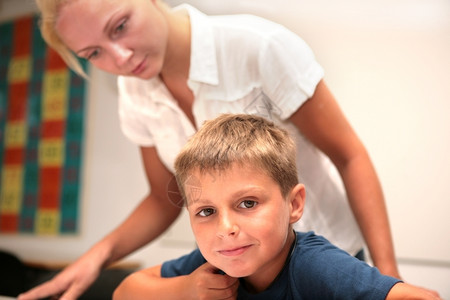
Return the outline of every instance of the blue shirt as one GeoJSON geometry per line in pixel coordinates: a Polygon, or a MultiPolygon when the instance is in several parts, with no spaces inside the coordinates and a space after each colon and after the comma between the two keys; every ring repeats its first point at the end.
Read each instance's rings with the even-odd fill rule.
{"type": "MultiPolygon", "coordinates": [[[[297,232],[297,239],[293,250],[284,267],[272,284],[263,292],[256,294],[249,293],[245,288],[243,279],[240,279],[241,283],[239,287],[237,299],[291,299],[295,300],[308,299],[385,299],[391,288],[401,280],[383,275],[376,269],[350,255],[334,246],[321,236],[316,236],[313,232],[303,233],[297,232]]],[[[171,277],[189,274],[206,262],[206,261],[198,249],[191,253],[178,259],[166,262],[162,266],[161,277],[171,277]]]]}

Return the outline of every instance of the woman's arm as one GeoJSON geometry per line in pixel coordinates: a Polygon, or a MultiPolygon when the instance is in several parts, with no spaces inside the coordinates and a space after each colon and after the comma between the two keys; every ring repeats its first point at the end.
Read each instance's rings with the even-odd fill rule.
{"type": "MultiPolygon", "coordinates": [[[[151,147],[141,149],[143,163],[151,191],[123,223],[79,258],[51,280],[30,290],[19,297],[20,300],[44,298],[53,295],[61,295],[60,299],[70,300],[78,298],[97,278],[102,268],[120,259],[156,238],[169,227],[180,213],[181,207],[170,201],[168,195],[168,190],[177,191],[177,186],[172,174],[167,170],[158,157],[155,148],[151,147]]],[[[176,191],[173,195],[177,195],[176,191]]]]}
{"type": "Polygon", "coordinates": [[[239,283],[238,279],[230,277],[226,275],[217,274],[217,269],[207,262],[188,275],[165,278],[161,277],[161,265],[134,273],[127,277],[118,287],[115,291],[113,297],[114,300],[137,300],[156,299],[160,300],[181,299],[187,300],[212,299],[236,299],[237,290],[239,283]]]}
{"type": "Polygon", "coordinates": [[[313,97],[303,104],[290,118],[303,134],[307,138],[331,159],[341,176],[346,190],[350,205],[369,249],[373,262],[383,274],[399,278],[387,213],[381,186],[373,165],[364,146],[341,111],[335,99],[322,80],[317,86],[313,97]]]}
{"type": "Polygon", "coordinates": [[[180,198],[177,185],[173,175],[163,164],[159,158],[154,147],[141,147],[141,155],[147,179],[151,188],[150,194],[145,198],[124,222],[101,242],[106,244],[105,248],[109,249],[109,257],[105,264],[109,264],[125,256],[158,237],[162,233],[171,225],[181,212],[180,198]],[[171,192],[169,197],[169,190],[171,192]]]}
{"type": "Polygon", "coordinates": [[[401,300],[405,299],[412,300],[439,300],[441,299],[438,293],[415,286],[401,282],[394,285],[391,289],[386,297],[386,300],[401,300]]]}

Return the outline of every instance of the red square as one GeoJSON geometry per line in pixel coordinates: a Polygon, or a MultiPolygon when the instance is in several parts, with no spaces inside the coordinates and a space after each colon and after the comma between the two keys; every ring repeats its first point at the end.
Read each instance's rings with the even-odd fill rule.
{"type": "Polygon", "coordinates": [[[59,202],[61,186],[61,179],[62,173],[61,168],[57,167],[46,167],[40,169],[40,187],[39,196],[40,202],[39,207],[42,209],[59,209],[59,202]]]}
{"type": "Polygon", "coordinates": [[[4,233],[14,233],[18,231],[18,217],[17,215],[7,214],[2,214],[0,217],[0,231],[4,233]]]}
{"type": "Polygon", "coordinates": [[[13,56],[16,57],[24,56],[28,55],[31,51],[31,45],[32,37],[31,39],[32,18],[28,17],[23,18],[19,19],[14,23],[14,30],[13,37],[14,35],[13,46],[13,56]]]}
{"type": "Polygon", "coordinates": [[[63,138],[65,134],[65,121],[61,120],[57,120],[55,121],[47,121],[43,122],[42,127],[41,137],[44,139],[47,138],[63,138]]]}
{"type": "Polygon", "coordinates": [[[5,150],[4,163],[5,166],[18,165],[22,165],[24,160],[24,149],[22,148],[6,148],[5,150]]]}
{"type": "Polygon", "coordinates": [[[8,121],[15,121],[24,120],[26,117],[27,108],[28,90],[28,82],[21,82],[19,83],[14,83],[9,86],[9,99],[8,104],[9,102],[8,113],[8,121]]]}
{"type": "Polygon", "coordinates": [[[67,66],[66,64],[57,52],[52,49],[53,48],[48,47],[47,50],[47,64],[46,69],[49,70],[63,70],[67,68],[67,66]]]}

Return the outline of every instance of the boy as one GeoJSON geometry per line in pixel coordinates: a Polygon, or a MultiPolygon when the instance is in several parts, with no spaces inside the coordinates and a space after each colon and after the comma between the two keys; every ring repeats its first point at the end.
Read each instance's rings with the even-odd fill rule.
{"type": "Polygon", "coordinates": [[[263,118],[247,115],[231,115],[227,114],[206,123],[185,146],[175,162],[176,177],[189,214],[191,225],[199,248],[188,255],[136,273],[124,280],[114,293],[114,299],[332,299],[395,299],[414,295],[415,299],[435,299],[426,291],[404,283],[397,279],[382,275],[377,270],[331,245],[327,240],[312,233],[295,233],[291,225],[302,217],[305,198],[305,187],[298,183],[295,159],[295,145],[286,132],[263,118]]]}

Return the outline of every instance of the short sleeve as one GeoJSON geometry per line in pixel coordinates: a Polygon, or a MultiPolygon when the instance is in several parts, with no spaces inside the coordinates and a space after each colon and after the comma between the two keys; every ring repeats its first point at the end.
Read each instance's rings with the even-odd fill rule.
{"type": "Polygon", "coordinates": [[[294,262],[292,278],[296,279],[296,284],[298,291],[302,291],[306,298],[319,299],[385,299],[390,290],[396,283],[402,282],[398,279],[381,274],[377,268],[370,266],[329,243],[327,240],[322,237],[308,233],[302,237],[298,247],[299,251],[298,256],[302,258],[294,262]]]}
{"type": "Polygon", "coordinates": [[[260,51],[259,64],[259,69],[262,80],[263,89],[267,96],[275,102],[281,112],[280,118],[284,120],[291,116],[301,105],[313,95],[317,85],[324,75],[323,69],[317,61],[313,52],[306,42],[297,35],[280,25],[277,30],[273,31],[267,40],[264,48],[260,51]]]}

